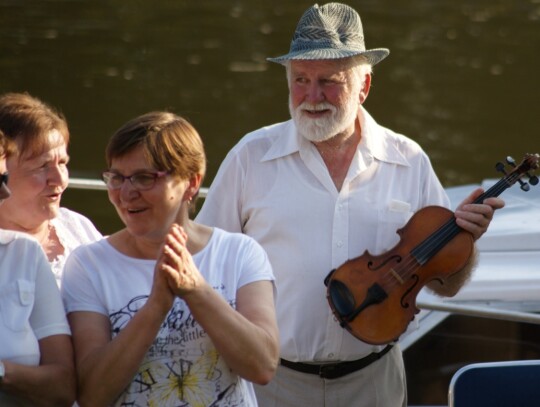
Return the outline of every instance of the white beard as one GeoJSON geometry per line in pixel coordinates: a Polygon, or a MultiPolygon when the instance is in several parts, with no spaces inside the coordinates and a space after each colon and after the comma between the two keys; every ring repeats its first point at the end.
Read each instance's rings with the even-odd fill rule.
{"type": "Polygon", "coordinates": [[[337,107],[327,102],[318,103],[314,105],[306,102],[304,102],[297,107],[293,108],[291,99],[289,96],[289,110],[298,132],[301,136],[312,142],[320,142],[328,140],[337,135],[344,132],[349,128],[353,126],[357,116],[360,103],[357,99],[352,99],[342,107],[337,107]],[[318,118],[311,118],[304,114],[304,110],[313,110],[315,111],[329,109],[331,114],[318,118]]]}

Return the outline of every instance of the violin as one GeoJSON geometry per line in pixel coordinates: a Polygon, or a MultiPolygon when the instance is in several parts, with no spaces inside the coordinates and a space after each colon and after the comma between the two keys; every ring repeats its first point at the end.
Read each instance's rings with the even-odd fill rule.
{"type": "MultiPolygon", "coordinates": [[[[437,280],[443,284],[446,279],[463,268],[469,262],[474,250],[474,242],[471,234],[458,226],[455,221],[454,213],[446,208],[437,206],[428,206],[416,212],[403,228],[396,230],[401,239],[391,250],[379,255],[372,255],[366,250],[363,255],[349,260],[329,273],[324,282],[327,288],[327,299],[334,315],[342,326],[357,338],[367,343],[378,345],[385,344],[397,340],[407,327],[419,310],[416,306],[416,298],[420,290],[429,282],[437,280]]],[[[473,202],[480,203],[490,197],[496,197],[517,182],[521,183],[521,190],[529,191],[529,185],[538,185],[538,178],[528,173],[538,168],[540,156],[536,154],[527,154],[520,165],[516,166],[515,161],[509,156],[506,161],[514,169],[507,174],[504,163],[497,163],[496,170],[506,175],[473,202]],[[522,180],[524,176],[528,176],[528,183],[522,180]]]]}

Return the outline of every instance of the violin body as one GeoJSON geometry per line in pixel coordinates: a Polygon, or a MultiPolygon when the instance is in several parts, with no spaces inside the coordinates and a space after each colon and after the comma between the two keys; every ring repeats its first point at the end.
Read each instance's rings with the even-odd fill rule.
{"type": "Polygon", "coordinates": [[[411,253],[425,238],[433,233],[454,217],[453,212],[443,207],[429,206],[417,211],[405,226],[397,231],[400,236],[399,243],[386,253],[379,255],[372,255],[367,251],[359,257],[349,260],[332,272],[327,281],[329,287],[339,281],[347,287],[354,298],[354,302],[357,306],[366,305],[351,321],[336,310],[329,290],[327,295],[331,308],[343,327],[359,339],[370,344],[384,344],[394,341],[403,333],[414,316],[419,310],[416,306],[416,298],[420,290],[432,280],[439,280],[442,285],[448,277],[462,269],[468,262],[473,252],[473,239],[471,234],[462,230],[433,257],[421,266],[411,253]]]}

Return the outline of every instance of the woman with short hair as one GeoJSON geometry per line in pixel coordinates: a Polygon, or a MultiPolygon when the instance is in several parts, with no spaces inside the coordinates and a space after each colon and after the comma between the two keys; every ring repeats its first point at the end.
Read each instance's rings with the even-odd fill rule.
{"type": "Polygon", "coordinates": [[[125,227],[103,240],[77,248],[66,262],[62,290],[73,335],[81,406],[172,406],[180,405],[203,406],[257,406],[251,382],[266,384],[274,374],[278,361],[278,337],[274,309],[273,274],[265,252],[253,239],[241,234],[234,234],[193,222],[189,217],[189,209],[198,192],[205,172],[206,162],[203,145],[195,129],[183,118],[168,112],[152,112],[129,121],[112,136],[106,151],[108,170],[103,173],[109,197],[125,227]]]}
{"type": "Polygon", "coordinates": [[[59,285],[64,263],[70,252],[80,244],[92,242],[103,237],[90,220],[78,213],[60,206],[62,196],[68,184],[68,168],[69,156],[67,150],[70,136],[67,123],[63,115],[42,101],[26,93],[8,93],[0,96],[0,129],[13,144],[15,149],[7,159],[7,167],[12,181],[11,196],[5,203],[0,215],[0,228],[14,230],[29,234],[38,240],[46,254],[59,285]]]}

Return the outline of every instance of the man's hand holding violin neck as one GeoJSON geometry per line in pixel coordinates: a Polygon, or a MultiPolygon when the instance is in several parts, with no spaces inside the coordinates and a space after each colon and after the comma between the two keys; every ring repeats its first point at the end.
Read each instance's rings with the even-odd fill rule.
{"type": "Polygon", "coordinates": [[[477,188],[458,206],[455,212],[456,224],[473,235],[474,240],[478,240],[487,230],[490,223],[493,218],[495,210],[503,208],[505,204],[503,199],[496,197],[491,197],[484,200],[483,203],[474,203],[475,200],[485,192],[482,188],[477,188]]]}

